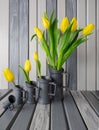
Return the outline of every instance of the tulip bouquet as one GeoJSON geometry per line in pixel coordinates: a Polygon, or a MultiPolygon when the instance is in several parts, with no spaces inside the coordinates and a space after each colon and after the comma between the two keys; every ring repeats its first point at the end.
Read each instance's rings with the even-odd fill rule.
{"type": "Polygon", "coordinates": [[[22,70],[26,83],[30,84],[29,71],[30,73],[31,68],[31,64],[30,60],[26,60],[24,64],[24,69],[23,67],[19,65],[19,68],[22,70]]]}
{"type": "Polygon", "coordinates": [[[49,19],[46,13],[44,13],[44,17],[42,18],[42,22],[45,30],[44,29],[43,33],[38,27],[34,27],[35,34],[31,37],[31,39],[32,41],[35,36],[39,39],[40,42],[38,42],[43,50],[45,52],[48,65],[52,67],[53,69],[58,70],[62,70],[62,67],[65,62],[75,49],[82,43],[87,41],[88,40],[87,36],[91,34],[94,28],[94,24],[88,24],[86,27],[82,28],[78,28],[78,24],[76,19],[74,16],[70,22],[68,19],[68,17],[64,17],[60,25],[60,28],[58,28],[58,22],[57,17],[53,19],[54,13],[53,11],[49,19]],[[46,40],[45,36],[46,34],[47,32],[48,37],[48,40],[46,40]]]}

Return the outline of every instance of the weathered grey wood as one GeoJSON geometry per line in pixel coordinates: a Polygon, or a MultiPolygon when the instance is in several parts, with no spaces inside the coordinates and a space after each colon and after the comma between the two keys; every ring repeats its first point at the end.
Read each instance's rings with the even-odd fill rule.
{"type": "Polygon", "coordinates": [[[87,91],[82,92],[83,94],[86,98],[89,103],[95,111],[99,117],[99,100],[96,99],[94,95],[93,95],[89,92],[87,91]]]}
{"type": "MultiPolygon", "coordinates": [[[[19,55],[20,53],[19,64],[23,66],[24,66],[24,63],[27,58],[28,60],[29,44],[28,46],[29,42],[29,39],[30,41],[29,36],[29,0],[20,0],[19,5],[19,55]]],[[[19,84],[22,86],[26,85],[25,84],[25,80],[22,72],[20,70],[19,72],[19,84]]]]}
{"type": "Polygon", "coordinates": [[[10,130],[11,127],[18,115],[22,107],[22,106],[19,107],[12,110],[12,111],[8,109],[0,118],[0,130],[10,130]]]}
{"type": "Polygon", "coordinates": [[[50,105],[46,105],[38,104],[35,111],[32,122],[31,123],[30,130],[49,130],[49,123],[50,113],[49,115],[50,111],[50,105]]]}
{"type": "MultiPolygon", "coordinates": [[[[67,71],[70,75],[69,84],[69,88],[73,90],[76,90],[77,88],[77,50],[75,50],[72,54],[67,61],[67,71]]],[[[66,0],[66,13],[69,19],[71,20],[73,16],[74,17],[75,16],[76,18],[77,6],[76,8],[77,0],[66,0]]]]}
{"type": "Polygon", "coordinates": [[[64,111],[62,102],[60,101],[54,101],[53,103],[52,101],[51,108],[51,130],[69,130],[67,123],[67,120],[66,120],[64,111]]]}
{"type": "Polygon", "coordinates": [[[84,121],[83,121],[81,116],[79,112],[73,99],[70,93],[68,92],[66,92],[64,99],[64,103],[63,101],[64,105],[64,106],[67,118],[69,126],[69,130],[87,130],[86,125],[85,127],[84,121]]]}
{"type": "MultiPolygon", "coordinates": [[[[9,31],[10,29],[9,34],[9,66],[10,68],[13,72],[15,76],[15,83],[18,84],[19,84],[18,79],[18,72],[19,56],[19,21],[18,17],[19,11],[19,0],[9,0],[10,3],[9,4],[10,8],[9,6],[9,12],[10,16],[9,21],[10,19],[9,26],[9,31]]],[[[10,83],[9,87],[11,85],[10,83]]]]}
{"type": "Polygon", "coordinates": [[[10,90],[6,89],[4,90],[0,90],[0,101],[6,96],[13,91],[11,90],[13,89],[8,89],[10,90]]]}
{"type": "Polygon", "coordinates": [[[0,116],[2,116],[2,115],[5,111],[4,107],[3,107],[5,102],[8,101],[8,98],[11,94],[12,90],[11,90],[7,91],[8,92],[4,95],[6,96],[3,96],[2,100],[0,100],[0,116]]]}
{"type": "Polygon", "coordinates": [[[12,127],[11,126],[11,130],[28,130],[30,126],[31,120],[34,113],[35,107],[35,105],[33,104],[25,104],[22,109],[14,123],[12,127]]]}
{"type": "Polygon", "coordinates": [[[99,128],[99,118],[96,114],[92,108],[88,103],[84,97],[81,93],[82,92],[72,92],[72,94],[76,103],[79,110],[85,122],[88,129],[89,130],[98,130],[99,128]]]}
{"type": "Polygon", "coordinates": [[[99,91],[92,91],[92,92],[97,99],[99,100],[99,91]]]}
{"type": "Polygon", "coordinates": [[[54,12],[54,16],[58,15],[57,14],[57,0],[46,0],[46,11],[49,17],[51,14],[53,10],[54,12]]]}

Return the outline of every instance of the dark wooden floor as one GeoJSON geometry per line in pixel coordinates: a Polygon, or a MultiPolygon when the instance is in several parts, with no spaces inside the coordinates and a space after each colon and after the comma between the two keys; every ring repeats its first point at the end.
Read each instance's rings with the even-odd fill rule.
{"type": "Polygon", "coordinates": [[[78,92],[76,91],[66,92],[64,96],[64,100],[62,101],[57,101],[59,102],[54,101],[50,104],[49,105],[33,104],[30,105],[30,104],[25,103],[16,108],[15,107],[12,111],[8,109],[8,110],[5,111],[2,107],[2,103],[6,100],[11,93],[11,89],[10,91],[6,90],[1,90],[0,93],[0,130],[44,130],[99,130],[99,91],[93,91],[89,92],[89,91],[78,92]]]}

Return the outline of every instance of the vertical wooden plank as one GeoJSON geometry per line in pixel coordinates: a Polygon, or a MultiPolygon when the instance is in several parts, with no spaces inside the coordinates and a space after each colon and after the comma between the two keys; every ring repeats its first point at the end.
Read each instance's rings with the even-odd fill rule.
{"type": "MultiPolygon", "coordinates": [[[[28,33],[29,28],[28,27],[29,25],[28,20],[29,22],[29,17],[28,12],[29,14],[28,8],[29,10],[28,5],[29,7],[29,1],[27,0],[20,0],[19,3],[19,49],[20,53],[19,51],[20,55],[19,60],[19,64],[23,66],[25,61],[28,57],[28,39],[29,31],[28,33]]],[[[22,72],[20,70],[19,72],[19,84],[22,86],[26,85],[25,84],[25,80],[22,72]]]]}
{"type": "Polygon", "coordinates": [[[33,58],[33,54],[36,50],[36,40],[35,38],[32,42],[30,41],[32,34],[33,36],[34,31],[33,30],[34,26],[38,25],[37,24],[37,0],[29,0],[29,58],[31,62],[32,66],[32,69],[30,73],[30,79],[32,80],[36,80],[36,64],[33,58]]]}
{"type": "Polygon", "coordinates": [[[50,105],[49,104],[47,105],[41,104],[37,104],[37,105],[33,118],[31,123],[30,130],[49,130],[49,126],[50,114],[50,105]]]}
{"type": "MultiPolygon", "coordinates": [[[[95,54],[95,32],[93,32],[93,33],[90,37],[87,43],[87,90],[95,90],[95,77],[96,79],[95,74],[95,61],[96,63],[95,57],[96,59],[95,54]]],[[[95,25],[95,2],[97,1],[89,0],[87,2],[87,23],[94,23],[95,25]]]]}
{"type": "MultiPolygon", "coordinates": [[[[44,30],[42,23],[41,17],[42,19],[44,12],[45,10],[46,12],[46,0],[42,0],[38,1],[38,27],[42,30],[44,30]]],[[[39,58],[41,62],[41,71],[42,75],[46,75],[46,57],[44,51],[40,48],[42,47],[38,46],[38,50],[39,58]]]]}
{"type": "Polygon", "coordinates": [[[10,62],[9,65],[10,69],[12,70],[15,75],[15,82],[16,84],[20,83],[18,81],[18,71],[19,57],[19,39],[18,41],[19,37],[18,28],[19,19],[18,18],[19,10],[18,6],[19,8],[18,1],[20,0],[10,0],[9,3],[10,1],[9,5],[10,3],[10,14],[9,21],[10,19],[9,25],[10,23],[9,27],[10,26],[9,30],[10,29],[9,39],[10,43],[9,50],[9,57],[10,55],[9,59],[10,57],[9,62],[10,62]]]}
{"type": "MultiPolygon", "coordinates": [[[[62,20],[65,16],[65,8],[66,10],[65,0],[59,1],[61,0],[58,0],[57,3],[57,12],[58,22],[58,26],[60,26],[62,20]]],[[[64,75],[64,81],[63,79],[64,83],[63,81],[64,87],[66,84],[66,79],[64,75]]],[[[64,71],[66,71],[66,64],[63,65],[64,71]]]]}
{"type": "MultiPolygon", "coordinates": [[[[67,61],[67,71],[70,75],[69,84],[69,88],[73,90],[76,90],[77,88],[77,50],[75,50],[72,54],[67,61]]],[[[77,0],[67,0],[66,5],[66,7],[67,11],[66,9],[67,15],[71,21],[72,17],[76,17],[76,13],[77,7],[76,8],[77,0]]]]}
{"type": "Polygon", "coordinates": [[[57,12],[57,0],[46,0],[46,11],[48,15],[49,17],[54,9],[54,15],[56,18],[57,12]]]}
{"type": "MultiPolygon", "coordinates": [[[[80,45],[77,49],[77,89],[80,90],[85,90],[86,88],[86,43],[84,43],[80,45]]],[[[83,28],[85,26],[86,22],[86,4],[85,6],[86,2],[85,0],[81,1],[83,0],[78,0],[77,3],[77,16],[78,24],[80,25],[77,25],[81,28],[83,28]]]]}
{"type": "Polygon", "coordinates": [[[99,0],[97,0],[97,90],[99,90],[99,0]]]}
{"type": "Polygon", "coordinates": [[[8,40],[9,34],[8,36],[9,26],[9,1],[7,0],[0,0],[0,62],[1,60],[0,65],[0,89],[3,89],[8,88],[8,84],[4,78],[2,74],[2,70],[6,68],[7,66],[8,68],[8,40]]]}

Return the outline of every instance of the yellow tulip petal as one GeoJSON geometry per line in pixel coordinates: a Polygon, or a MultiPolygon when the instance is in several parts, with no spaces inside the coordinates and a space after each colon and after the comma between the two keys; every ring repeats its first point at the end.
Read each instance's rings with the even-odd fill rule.
{"type": "Polygon", "coordinates": [[[78,25],[77,20],[74,16],[71,21],[71,23],[73,23],[71,30],[73,32],[77,29],[78,25]]]}
{"type": "Polygon", "coordinates": [[[40,29],[36,27],[34,27],[34,30],[37,36],[41,41],[42,39],[42,33],[40,29]]]}
{"type": "Polygon", "coordinates": [[[64,33],[66,30],[69,24],[69,22],[68,17],[64,17],[62,20],[60,27],[61,32],[64,33]]]}
{"type": "Polygon", "coordinates": [[[89,24],[83,29],[82,34],[86,36],[87,35],[91,33],[92,33],[93,30],[95,26],[94,24],[89,24]]]}
{"type": "Polygon", "coordinates": [[[39,57],[37,52],[34,52],[34,60],[37,61],[39,60],[39,57]]]}
{"type": "Polygon", "coordinates": [[[24,66],[25,71],[28,72],[31,70],[31,64],[30,60],[26,60],[24,66]]]}
{"type": "Polygon", "coordinates": [[[12,71],[8,68],[7,67],[4,71],[3,69],[3,74],[5,78],[8,82],[10,82],[14,81],[14,75],[12,71]]]}
{"type": "Polygon", "coordinates": [[[49,29],[50,25],[50,23],[48,19],[43,17],[42,20],[43,25],[45,29],[49,29]]]}

